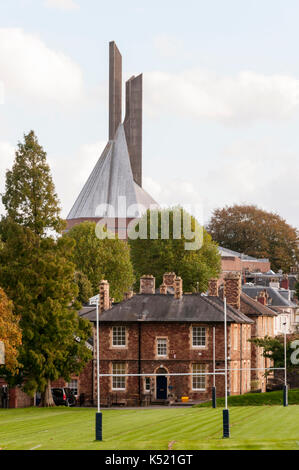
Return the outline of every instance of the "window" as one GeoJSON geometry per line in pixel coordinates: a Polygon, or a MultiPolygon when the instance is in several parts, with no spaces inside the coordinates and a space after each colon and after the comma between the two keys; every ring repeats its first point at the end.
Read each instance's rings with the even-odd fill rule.
{"type": "Polygon", "coordinates": [[[233,340],[234,348],[232,349],[237,350],[238,350],[238,344],[239,340],[238,335],[238,326],[236,325],[234,325],[234,338],[233,340]]]}
{"type": "MultiPolygon", "coordinates": [[[[205,390],[206,386],[206,376],[204,375],[193,375],[192,378],[192,389],[195,390],[205,390]]],[[[205,373],[205,365],[201,364],[193,364],[192,367],[192,372],[193,374],[200,373],[205,373]]]]}
{"type": "Polygon", "coordinates": [[[67,385],[67,387],[71,389],[75,396],[79,395],[78,394],[78,380],[76,379],[72,379],[67,385]]]}
{"type": "Polygon", "coordinates": [[[122,347],[126,346],[126,328],[123,326],[115,326],[117,327],[113,327],[113,332],[112,345],[115,346],[122,347]]]}
{"type": "Polygon", "coordinates": [[[206,328],[204,327],[193,327],[192,330],[192,343],[193,347],[202,347],[206,346],[206,328]]]}
{"type": "Polygon", "coordinates": [[[126,373],[126,364],[124,363],[113,363],[112,368],[112,373],[114,374],[118,374],[120,375],[113,376],[112,379],[112,389],[115,390],[125,390],[126,386],[125,378],[126,377],[121,375],[126,373]]]}
{"type": "Polygon", "coordinates": [[[150,392],[151,390],[151,381],[150,377],[145,377],[144,382],[144,389],[146,392],[150,392]]]}
{"type": "Polygon", "coordinates": [[[160,356],[167,356],[167,339],[165,338],[158,338],[157,341],[157,355],[160,356]]]}

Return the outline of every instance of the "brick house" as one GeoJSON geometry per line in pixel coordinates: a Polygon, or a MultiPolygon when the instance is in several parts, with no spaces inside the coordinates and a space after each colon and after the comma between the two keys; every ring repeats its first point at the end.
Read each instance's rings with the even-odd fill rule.
{"type": "MultiPolygon", "coordinates": [[[[154,276],[143,276],[140,280],[140,293],[134,296],[131,291],[125,295],[124,301],[112,305],[109,293],[109,282],[101,281],[99,294],[100,332],[100,373],[105,374],[118,374],[114,377],[101,377],[101,405],[108,406],[115,404],[136,405],[150,403],[165,403],[178,400],[185,394],[195,401],[210,400],[213,381],[213,343],[215,347],[216,370],[223,372],[224,366],[224,310],[223,295],[227,300],[227,329],[228,351],[228,384],[229,394],[240,394],[259,389],[265,392],[266,382],[263,372],[248,369],[270,366],[270,362],[262,357],[262,350],[247,340],[254,337],[273,336],[276,313],[268,307],[241,292],[241,275],[237,272],[226,274],[223,284],[219,290],[217,278],[210,281],[208,295],[203,294],[183,293],[183,281],[173,273],[165,273],[161,287],[156,289],[154,276]],[[187,375],[167,376],[168,373],[190,374],[205,372],[211,374],[203,376],[187,375]],[[142,377],[125,377],[125,373],[132,374],[143,373],[142,377]]],[[[84,405],[96,405],[96,306],[82,307],[79,315],[93,322],[93,344],[94,356],[79,376],[73,376],[67,385],[63,379],[53,382],[52,387],[71,386],[78,397],[84,395],[84,405]]],[[[215,375],[215,382],[218,396],[224,396],[224,375],[215,375]]],[[[29,406],[21,401],[14,406],[29,406]]]]}
{"type": "MultiPolygon", "coordinates": [[[[124,301],[111,306],[109,299],[109,285],[107,281],[102,282],[100,288],[100,373],[105,374],[118,374],[113,377],[101,377],[101,404],[107,406],[115,404],[136,405],[147,403],[161,403],[178,400],[185,394],[195,401],[202,401],[210,399],[213,382],[213,335],[215,334],[215,351],[216,369],[224,371],[224,301],[219,297],[217,280],[210,280],[209,295],[191,294],[184,294],[182,280],[173,273],[166,273],[159,289],[155,290],[155,278],[151,276],[143,276],[140,280],[140,293],[136,295],[128,294],[124,301]],[[193,373],[207,372],[212,375],[200,376],[167,376],[168,373],[193,373]],[[146,374],[141,377],[127,377],[123,374],[146,374]],[[162,374],[157,377],[150,374],[162,374]]],[[[259,373],[235,369],[251,369],[253,363],[257,365],[257,348],[247,340],[262,332],[256,325],[269,319],[269,328],[273,328],[274,312],[241,294],[241,277],[239,273],[228,273],[224,280],[223,291],[227,299],[227,326],[229,369],[228,386],[231,394],[242,394],[251,390],[252,380],[258,381],[256,388],[265,388],[259,373]]],[[[96,307],[85,307],[80,311],[80,315],[90,320],[94,325],[94,332],[96,321],[96,307]]],[[[224,396],[224,375],[216,375],[215,379],[218,396],[224,396]]],[[[93,398],[96,399],[96,364],[94,360],[93,369],[93,398]]]]}

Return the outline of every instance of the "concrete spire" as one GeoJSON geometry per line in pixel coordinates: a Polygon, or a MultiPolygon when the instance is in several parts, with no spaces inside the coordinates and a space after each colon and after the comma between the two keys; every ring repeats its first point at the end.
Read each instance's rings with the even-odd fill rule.
{"type": "Polygon", "coordinates": [[[142,188],[142,74],[131,77],[126,83],[126,113],[124,123],[124,125],[130,158],[131,165],[134,181],[142,188]]]}
{"type": "Polygon", "coordinates": [[[118,127],[122,120],[122,57],[114,41],[109,42],[109,140],[113,140],[118,127]]]}

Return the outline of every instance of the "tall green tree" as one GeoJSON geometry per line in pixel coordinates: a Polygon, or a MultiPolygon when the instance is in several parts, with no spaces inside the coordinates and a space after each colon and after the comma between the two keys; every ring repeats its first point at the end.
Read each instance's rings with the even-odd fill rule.
{"type": "MultiPolygon", "coordinates": [[[[279,335],[281,336],[273,337],[266,336],[263,338],[256,338],[249,341],[262,348],[263,348],[263,353],[262,353],[265,358],[269,358],[273,360],[275,367],[284,367],[284,335],[279,335]]],[[[297,370],[299,371],[298,364],[294,363],[292,359],[295,350],[292,346],[292,343],[299,340],[299,334],[294,334],[291,339],[288,337],[286,344],[287,368],[297,370]]]]}
{"type": "Polygon", "coordinates": [[[6,174],[6,181],[5,192],[2,196],[2,201],[11,220],[31,229],[34,233],[40,236],[44,236],[49,231],[61,232],[65,224],[59,215],[60,213],[59,202],[46,158],[46,153],[40,145],[34,131],[30,131],[29,133],[24,135],[24,143],[19,141],[12,170],[8,170],[6,174]]]}
{"type": "Polygon", "coordinates": [[[20,326],[22,330],[22,343],[19,348],[19,360],[22,365],[19,375],[19,379],[27,393],[32,394],[37,390],[43,391],[43,405],[53,405],[50,389],[52,381],[61,377],[68,381],[71,374],[80,372],[86,363],[91,357],[89,350],[85,347],[85,342],[91,335],[90,323],[79,317],[77,312],[80,306],[75,300],[78,293],[78,289],[74,280],[74,266],[69,260],[74,245],[71,240],[64,237],[55,240],[49,237],[39,237],[30,229],[7,219],[1,222],[1,233],[4,245],[0,253],[0,283],[14,303],[14,313],[20,317],[20,326]],[[77,342],[74,337],[80,337],[81,341],[77,342]]]}
{"type": "Polygon", "coordinates": [[[93,294],[98,294],[99,284],[102,279],[107,279],[110,284],[110,290],[111,296],[117,301],[121,301],[125,292],[131,288],[134,282],[133,268],[130,257],[130,250],[127,242],[117,239],[119,238],[111,239],[107,238],[99,239],[96,234],[96,224],[92,222],[84,222],[71,228],[68,233],[63,236],[69,238],[75,241],[75,247],[71,259],[74,263],[77,270],[85,274],[91,283],[93,288],[93,294]]]}
{"type": "Polygon", "coordinates": [[[209,279],[219,276],[221,268],[221,261],[217,246],[213,241],[210,235],[199,224],[196,219],[181,208],[177,208],[152,211],[148,210],[147,212],[129,235],[129,244],[131,248],[131,256],[134,268],[134,272],[138,283],[139,278],[145,274],[151,274],[155,276],[157,285],[161,284],[164,272],[174,272],[183,278],[184,291],[197,291],[202,292],[207,290],[209,279]],[[189,236],[184,235],[184,217],[191,221],[190,228],[192,233],[197,233],[200,239],[200,246],[193,245],[195,249],[186,249],[196,239],[189,236]],[[169,220],[169,236],[164,231],[162,222],[165,218],[169,220]],[[176,229],[174,230],[178,213],[180,220],[179,225],[180,238],[176,238],[176,229]],[[157,233],[151,233],[151,220],[157,220],[157,233]],[[133,233],[141,234],[143,225],[145,232],[141,237],[137,237],[133,233]]]}
{"type": "Polygon", "coordinates": [[[214,240],[224,247],[236,251],[258,258],[269,258],[272,269],[276,270],[281,269],[285,272],[289,272],[291,266],[297,265],[299,261],[298,232],[297,229],[291,226],[277,214],[265,211],[253,205],[235,205],[214,210],[212,217],[207,227],[208,231],[214,240]]]}
{"type": "Polygon", "coordinates": [[[78,288],[78,293],[77,300],[83,304],[86,304],[93,295],[93,290],[92,285],[87,276],[83,273],[79,271],[77,271],[76,273],[75,271],[74,281],[76,284],[78,288]]]}
{"type": "Polygon", "coordinates": [[[22,365],[18,378],[25,391],[30,394],[37,390],[43,391],[43,403],[47,405],[54,404],[51,394],[51,381],[61,377],[68,381],[70,374],[79,372],[90,358],[90,353],[84,344],[91,333],[90,324],[77,316],[80,305],[77,301],[78,289],[75,279],[75,266],[70,260],[74,246],[72,240],[57,236],[65,225],[59,215],[60,210],[45,152],[39,144],[34,132],[30,131],[24,138],[24,143],[19,143],[12,171],[6,172],[6,185],[2,200],[6,210],[6,215],[2,220],[0,226],[0,284],[14,304],[14,313],[20,317],[20,326],[22,330],[22,343],[19,349],[19,360],[22,365]],[[77,342],[75,337],[80,337],[83,341],[77,342]]]}

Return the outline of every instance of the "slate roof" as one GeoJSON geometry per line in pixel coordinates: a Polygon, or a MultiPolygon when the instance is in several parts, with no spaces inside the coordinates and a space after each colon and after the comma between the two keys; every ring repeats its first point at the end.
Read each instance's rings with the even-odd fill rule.
{"type": "MultiPolygon", "coordinates": [[[[224,322],[223,301],[217,297],[206,296],[199,294],[186,294],[180,299],[175,299],[173,295],[155,294],[138,294],[129,299],[114,305],[111,309],[104,312],[100,315],[100,322],[136,322],[140,321],[153,322],[210,322],[215,323],[224,322]]],[[[254,323],[249,318],[237,310],[228,305],[227,308],[227,321],[239,323],[254,323]]],[[[96,310],[95,306],[89,306],[82,309],[79,313],[79,315],[93,322],[96,322],[96,310]]]]}
{"type": "MultiPolygon", "coordinates": [[[[267,292],[271,300],[271,306],[280,307],[293,307],[291,308],[297,307],[295,303],[289,300],[281,294],[282,289],[277,289],[272,287],[258,286],[251,286],[243,285],[242,287],[242,291],[250,297],[255,299],[261,291],[267,290],[267,292]]],[[[285,292],[287,292],[286,289],[285,292]]]]}
{"type": "MultiPolygon", "coordinates": [[[[248,305],[254,309],[256,314],[258,315],[273,316],[277,316],[277,312],[276,314],[270,307],[266,306],[255,300],[243,292],[241,294],[241,301],[248,305]]],[[[251,313],[247,313],[248,316],[251,313]]]]}
{"type": "Polygon", "coordinates": [[[133,177],[125,133],[123,124],[120,124],[116,132],[114,140],[110,140],[107,144],[83,188],[68,215],[67,219],[107,217],[120,217],[124,218],[128,217],[137,218],[141,216],[144,211],[135,205],[142,205],[146,210],[152,205],[159,206],[150,195],[134,182],[133,177]],[[118,200],[119,196],[125,197],[125,209],[124,213],[118,210],[118,200]],[[132,210],[126,214],[126,208],[133,206],[132,210]]]}

